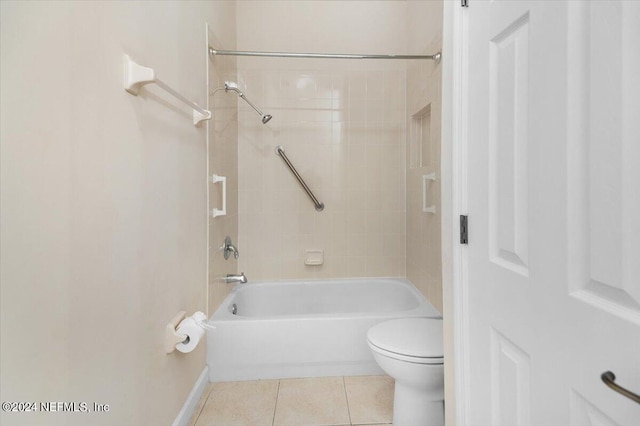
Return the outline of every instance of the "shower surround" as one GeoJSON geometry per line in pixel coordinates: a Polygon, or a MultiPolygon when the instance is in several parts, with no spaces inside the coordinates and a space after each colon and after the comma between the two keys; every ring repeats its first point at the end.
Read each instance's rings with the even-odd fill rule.
{"type": "Polygon", "coordinates": [[[281,69],[263,69],[239,70],[240,82],[253,97],[260,93],[260,104],[275,117],[266,127],[256,120],[253,112],[239,105],[239,185],[238,202],[239,244],[244,250],[239,261],[240,270],[250,271],[252,280],[274,279],[405,276],[405,182],[404,178],[405,132],[405,72],[396,65],[368,63],[366,69],[347,69],[353,62],[336,64],[329,70],[293,70],[286,65],[292,60],[281,60],[281,69]],[[287,155],[315,194],[325,205],[325,210],[319,213],[274,151],[279,144],[286,149],[287,155]],[[324,264],[315,266],[305,265],[305,250],[324,250],[324,264]]]}
{"type": "MultiPolygon", "coordinates": [[[[237,124],[230,115],[217,125],[209,164],[217,163],[213,171],[230,167],[230,218],[211,220],[209,313],[214,311],[230,289],[224,282],[224,274],[244,271],[250,282],[261,280],[406,276],[437,308],[441,309],[440,235],[439,170],[439,142],[440,93],[434,90],[440,81],[440,67],[428,60],[363,60],[237,57],[235,74],[227,76],[273,119],[263,125],[248,105],[233,102],[232,109],[237,108],[237,124]],[[432,126],[430,159],[434,161],[426,167],[412,168],[407,142],[410,116],[430,103],[432,126]],[[326,205],[319,213],[274,149],[280,144],[317,198],[326,205]],[[436,215],[421,212],[421,177],[436,171],[436,183],[430,186],[430,199],[436,206],[436,215]],[[224,238],[220,228],[227,229],[241,254],[237,264],[223,261],[218,248],[224,238]],[[305,265],[306,252],[320,250],[324,253],[323,265],[305,265]],[[232,128],[237,127],[237,143],[229,136],[232,128]]],[[[428,54],[439,51],[442,9],[436,2],[358,1],[331,2],[265,1],[242,1],[236,6],[237,46],[215,46],[224,49],[299,52],[428,54]]],[[[215,206],[220,197],[218,185],[212,185],[210,206],[215,206]]]]}

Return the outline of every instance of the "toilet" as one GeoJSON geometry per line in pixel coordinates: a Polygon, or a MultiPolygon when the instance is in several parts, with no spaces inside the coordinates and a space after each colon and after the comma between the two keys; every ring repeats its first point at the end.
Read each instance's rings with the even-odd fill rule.
{"type": "Polygon", "coordinates": [[[443,365],[442,318],[404,318],[386,321],[371,327],[367,334],[367,341],[379,366],[390,376],[395,379],[395,388],[393,414],[393,426],[444,426],[444,370],[443,365]]]}

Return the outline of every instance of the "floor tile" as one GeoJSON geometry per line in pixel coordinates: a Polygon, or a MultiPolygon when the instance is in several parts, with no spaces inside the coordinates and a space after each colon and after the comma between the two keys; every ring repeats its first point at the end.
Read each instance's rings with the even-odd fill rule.
{"type": "Polygon", "coordinates": [[[388,376],[356,376],[344,378],[349,410],[352,424],[357,425],[388,423],[392,423],[393,410],[394,380],[388,376]]]}
{"type": "Polygon", "coordinates": [[[263,380],[258,381],[214,383],[208,398],[195,426],[271,426],[273,418],[278,389],[278,380],[263,380]]]}
{"type": "Polygon", "coordinates": [[[208,383],[208,384],[203,393],[199,401],[189,422],[189,426],[195,426],[198,418],[204,406],[213,387],[213,383],[208,383]]]}
{"type": "Polygon", "coordinates": [[[342,377],[321,377],[319,378],[295,379],[284,379],[280,381],[280,385],[274,421],[274,426],[350,425],[350,420],[342,377]]]}

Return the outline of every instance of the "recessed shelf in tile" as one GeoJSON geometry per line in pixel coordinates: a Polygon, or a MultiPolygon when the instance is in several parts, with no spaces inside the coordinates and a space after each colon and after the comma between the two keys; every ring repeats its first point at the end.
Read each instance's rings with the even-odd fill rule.
{"type": "Polygon", "coordinates": [[[431,148],[431,102],[411,117],[411,131],[410,150],[410,167],[414,168],[430,166],[432,161],[431,148]]]}

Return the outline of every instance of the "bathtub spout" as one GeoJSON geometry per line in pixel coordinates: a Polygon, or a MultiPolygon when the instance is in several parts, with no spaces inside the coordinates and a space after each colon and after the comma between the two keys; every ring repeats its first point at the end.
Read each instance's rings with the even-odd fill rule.
{"type": "Polygon", "coordinates": [[[226,283],[228,284],[237,283],[235,282],[241,283],[245,283],[248,281],[246,277],[243,272],[239,275],[228,274],[226,277],[226,283]]]}

